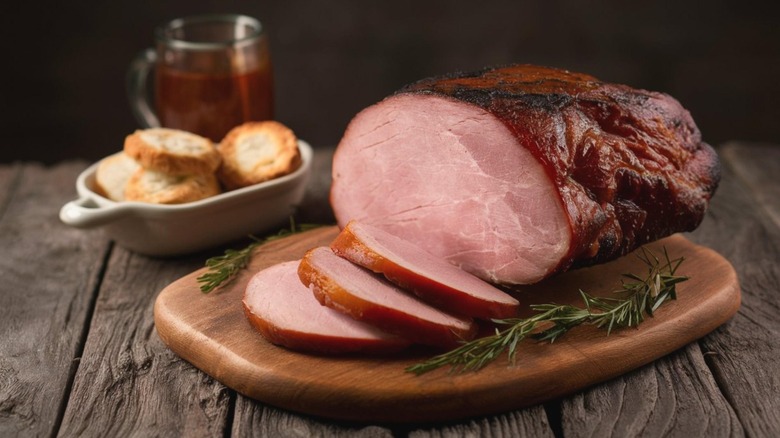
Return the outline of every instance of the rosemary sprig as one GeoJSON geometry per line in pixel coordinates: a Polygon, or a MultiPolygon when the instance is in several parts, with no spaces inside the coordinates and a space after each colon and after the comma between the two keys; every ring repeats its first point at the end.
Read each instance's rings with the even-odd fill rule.
{"type": "Polygon", "coordinates": [[[248,236],[254,241],[246,247],[240,250],[227,249],[223,255],[210,258],[205,262],[205,266],[209,268],[207,272],[201,275],[196,279],[200,286],[200,290],[204,293],[208,293],[217,288],[226,285],[235,278],[239,271],[245,268],[248,264],[256,248],[271,241],[316,228],[320,226],[316,224],[302,224],[296,225],[293,217],[290,217],[290,229],[282,229],[275,234],[270,235],[260,239],[254,236],[248,236]]]}
{"type": "Polygon", "coordinates": [[[614,329],[638,326],[647,316],[651,316],[663,303],[676,298],[676,285],[689,277],[674,275],[684,259],[670,259],[664,246],[662,260],[643,247],[637,256],[649,268],[644,278],[634,274],[624,274],[620,289],[614,292],[618,296],[604,298],[594,297],[580,290],[580,295],[584,303],[584,308],[571,305],[543,304],[530,306],[537,314],[527,318],[512,318],[492,321],[496,324],[507,328],[495,329],[495,334],[468,342],[453,350],[436,356],[424,362],[408,367],[406,371],[419,375],[448,365],[452,373],[478,371],[506,351],[510,363],[514,365],[519,343],[530,336],[538,340],[553,342],[577,325],[587,324],[606,329],[608,336],[614,329]]]}

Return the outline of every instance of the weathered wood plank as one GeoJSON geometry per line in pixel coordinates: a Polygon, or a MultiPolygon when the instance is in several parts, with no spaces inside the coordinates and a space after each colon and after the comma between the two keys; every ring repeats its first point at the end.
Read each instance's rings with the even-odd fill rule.
{"type": "Polygon", "coordinates": [[[60,436],[220,436],[226,431],[231,391],[179,358],[164,345],[155,332],[153,320],[153,304],[158,292],[169,283],[201,266],[206,256],[201,254],[185,258],[160,260],[136,255],[116,246],[112,254],[100,289],[90,330],[62,423],[60,436]]]}
{"type": "Polygon", "coordinates": [[[33,164],[2,167],[0,173],[0,186],[4,192],[13,189],[8,195],[0,193],[0,246],[3,250],[0,266],[3,281],[0,285],[0,436],[50,436],[56,431],[73,372],[76,366],[102,265],[109,244],[105,239],[70,228],[59,222],[58,213],[60,207],[75,197],[74,180],[86,164],[71,162],[48,168],[33,164]]]}
{"type": "Polygon", "coordinates": [[[327,420],[321,420],[306,416],[297,414],[259,403],[251,399],[238,395],[235,406],[234,419],[232,429],[232,436],[238,438],[251,437],[255,438],[268,437],[272,438],[281,437],[344,437],[367,438],[393,438],[393,432],[389,429],[378,426],[346,425],[327,420]]]}
{"type": "MultiPolygon", "coordinates": [[[[771,175],[778,163],[759,158],[769,156],[765,147],[745,146],[732,149],[738,153],[724,155],[724,181],[713,200],[712,209],[700,228],[691,235],[693,239],[716,250],[732,262],[738,274],[742,289],[742,308],[732,320],[701,341],[702,349],[719,385],[736,412],[748,436],[780,436],[780,343],[780,269],[780,228],[758,206],[757,198],[766,201],[765,206],[776,207],[779,201],[765,198],[769,191],[756,187],[747,187],[736,180],[733,167],[741,167],[746,174],[771,175]]],[[[773,186],[778,187],[778,181],[774,179],[773,186]]]]}
{"type": "Polygon", "coordinates": [[[536,406],[530,408],[489,417],[436,427],[415,429],[409,433],[409,438],[423,438],[427,437],[438,438],[473,436],[508,437],[554,437],[553,432],[548,421],[547,414],[542,406],[536,406]]]}
{"type": "Polygon", "coordinates": [[[0,217],[1,219],[13,192],[14,186],[18,182],[22,169],[22,165],[17,164],[15,165],[6,165],[0,166],[0,217]]]}
{"type": "Polygon", "coordinates": [[[703,436],[714,437],[743,436],[743,430],[734,412],[721,393],[707,367],[698,344],[691,344],[685,348],[623,377],[604,383],[574,396],[562,402],[563,431],[565,436],[578,437],[671,436],[703,436]]]}
{"type": "Polygon", "coordinates": [[[739,180],[745,184],[758,203],[767,213],[777,226],[780,226],[780,145],[764,144],[748,144],[733,142],[725,145],[718,150],[722,159],[739,180]]]}
{"type": "Polygon", "coordinates": [[[408,425],[400,426],[356,425],[344,424],[328,420],[321,420],[268,406],[239,395],[236,404],[232,432],[232,436],[240,438],[247,437],[289,437],[308,436],[317,437],[334,436],[367,438],[375,437],[409,436],[414,438],[435,437],[486,436],[502,437],[554,437],[544,409],[540,406],[500,415],[437,426],[431,426],[415,428],[408,425]]]}

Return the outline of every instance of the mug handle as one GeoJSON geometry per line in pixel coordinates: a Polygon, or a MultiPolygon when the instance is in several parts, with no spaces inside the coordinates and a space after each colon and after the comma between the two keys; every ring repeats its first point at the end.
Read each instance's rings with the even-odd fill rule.
{"type": "Polygon", "coordinates": [[[155,63],[157,58],[156,51],[150,48],[141,52],[133,59],[128,70],[126,83],[127,87],[127,94],[131,109],[138,123],[144,128],[151,128],[160,127],[159,119],[152,109],[148,97],[147,84],[147,80],[149,72],[155,63]]]}

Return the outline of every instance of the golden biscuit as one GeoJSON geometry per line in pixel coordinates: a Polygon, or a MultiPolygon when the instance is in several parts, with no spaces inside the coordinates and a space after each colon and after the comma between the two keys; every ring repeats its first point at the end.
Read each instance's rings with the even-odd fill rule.
{"type": "Polygon", "coordinates": [[[220,180],[226,189],[231,190],[259,183],[288,174],[296,170],[301,164],[301,157],[297,145],[297,138],[291,130],[279,122],[271,121],[251,122],[240,125],[229,132],[217,148],[222,157],[222,164],[217,173],[220,180]]]}
{"type": "Polygon", "coordinates": [[[195,201],[219,194],[220,190],[219,184],[214,174],[178,175],[171,175],[147,169],[140,168],[130,177],[125,192],[125,200],[130,201],[135,201],[162,204],[178,204],[195,201]]]}
{"type": "Polygon", "coordinates": [[[96,171],[95,188],[98,193],[114,201],[123,201],[125,188],[131,175],[140,168],[139,164],[132,158],[123,152],[118,152],[101,160],[96,171]]]}
{"type": "Polygon", "coordinates": [[[125,153],[135,159],[145,168],[173,175],[207,174],[215,172],[220,164],[221,158],[211,140],[188,132],[165,128],[152,128],[138,131],[126,137],[124,148],[125,153]]]}

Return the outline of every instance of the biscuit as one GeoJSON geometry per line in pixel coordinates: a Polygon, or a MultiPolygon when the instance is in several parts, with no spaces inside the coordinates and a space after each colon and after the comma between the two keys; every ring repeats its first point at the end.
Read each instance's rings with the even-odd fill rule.
{"type": "Polygon", "coordinates": [[[259,183],[288,174],[296,170],[301,164],[301,157],[297,145],[297,138],[291,130],[279,122],[271,121],[245,123],[231,130],[222,141],[217,148],[222,157],[222,165],[216,173],[226,190],[231,190],[259,183]]]}
{"type": "Polygon", "coordinates": [[[221,158],[214,145],[209,139],[184,131],[165,128],[152,128],[138,131],[126,137],[123,150],[130,156],[135,159],[145,168],[172,175],[185,175],[214,173],[219,166],[221,158]]]}
{"type": "Polygon", "coordinates": [[[214,174],[178,175],[171,175],[147,169],[139,168],[129,179],[125,192],[125,200],[130,201],[135,201],[159,204],[178,204],[195,201],[219,194],[220,190],[219,184],[214,174]]]}
{"type": "Polygon", "coordinates": [[[118,152],[101,160],[96,170],[95,183],[96,192],[105,197],[114,201],[124,201],[124,192],[128,181],[133,173],[137,171],[140,167],[138,163],[132,158],[123,152],[118,152]]]}

